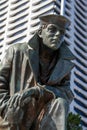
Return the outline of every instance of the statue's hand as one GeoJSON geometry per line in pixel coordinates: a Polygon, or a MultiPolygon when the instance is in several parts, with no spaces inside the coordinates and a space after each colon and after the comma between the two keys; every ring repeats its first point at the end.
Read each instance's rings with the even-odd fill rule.
{"type": "Polygon", "coordinates": [[[9,124],[13,126],[13,125],[17,125],[20,124],[23,118],[24,113],[23,109],[18,106],[19,107],[14,108],[16,107],[8,108],[8,110],[5,116],[5,120],[9,122],[9,124]]]}
{"type": "Polygon", "coordinates": [[[36,86],[25,90],[24,91],[22,94],[16,94],[12,97],[9,99],[8,108],[8,109],[5,115],[5,120],[6,120],[12,125],[20,124],[23,118],[24,113],[23,108],[25,105],[26,104],[30,101],[31,101],[31,98],[40,99],[44,100],[42,101],[46,103],[51,100],[55,97],[53,93],[45,88],[40,86],[36,86]]]}
{"type": "Polygon", "coordinates": [[[21,96],[22,97],[21,100],[22,104],[21,102],[21,106],[25,106],[23,105],[26,104],[30,101],[32,97],[36,99],[40,99],[44,101],[46,103],[54,98],[55,98],[55,96],[53,92],[40,85],[38,85],[36,86],[25,90],[21,96]]]}
{"type": "Polygon", "coordinates": [[[19,94],[15,94],[14,96],[9,99],[7,112],[6,112],[5,116],[5,120],[8,121],[9,124],[11,125],[15,125],[20,124],[23,118],[24,112],[22,108],[20,106],[21,95],[19,94]]]}
{"type": "Polygon", "coordinates": [[[31,99],[32,98],[38,99],[40,95],[40,88],[37,86],[33,87],[23,90],[25,91],[21,94],[21,99],[20,103],[21,101],[20,105],[23,106],[28,103],[31,99]]]}
{"type": "Polygon", "coordinates": [[[55,97],[54,93],[46,89],[43,90],[44,92],[43,96],[44,100],[45,104],[46,103],[51,100],[55,98],[55,97]]]}
{"type": "Polygon", "coordinates": [[[39,84],[38,85],[40,89],[40,98],[46,103],[55,98],[55,94],[51,91],[46,88],[44,84],[43,86],[39,84]]]}

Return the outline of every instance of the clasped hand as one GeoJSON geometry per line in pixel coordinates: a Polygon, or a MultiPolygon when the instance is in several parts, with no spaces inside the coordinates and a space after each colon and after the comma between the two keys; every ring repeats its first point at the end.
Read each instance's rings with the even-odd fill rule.
{"type": "Polygon", "coordinates": [[[25,105],[26,104],[30,101],[32,97],[37,99],[42,98],[43,98],[44,102],[48,102],[50,99],[54,98],[54,97],[53,93],[45,89],[41,88],[37,86],[35,87],[34,87],[24,90],[23,93],[19,94],[21,93],[17,93],[9,99],[8,104],[8,108],[5,116],[5,120],[6,120],[11,124],[9,125],[13,125],[16,124],[14,125],[20,124],[23,118],[24,112],[23,108],[25,105]]]}

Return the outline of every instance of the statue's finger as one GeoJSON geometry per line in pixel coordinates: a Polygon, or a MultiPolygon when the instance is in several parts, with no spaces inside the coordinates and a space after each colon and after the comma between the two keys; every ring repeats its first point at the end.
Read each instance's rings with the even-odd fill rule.
{"type": "Polygon", "coordinates": [[[15,99],[14,103],[14,107],[20,106],[19,105],[20,96],[18,95],[15,99]]]}
{"type": "Polygon", "coordinates": [[[13,105],[17,96],[18,95],[13,95],[15,96],[11,97],[11,100],[9,102],[9,107],[11,108],[13,105]]]}
{"type": "Polygon", "coordinates": [[[22,96],[22,100],[24,100],[29,97],[33,95],[34,94],[34,90],[32,89],[29,90],[24,92],[22,96]]]}

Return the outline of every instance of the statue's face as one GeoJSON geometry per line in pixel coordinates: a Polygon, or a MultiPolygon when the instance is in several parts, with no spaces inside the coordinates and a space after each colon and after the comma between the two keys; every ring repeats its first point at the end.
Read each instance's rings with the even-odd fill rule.
{"type": "Polygon", "coordinates": [[[41,36],[40,37],[42,38],[43,42],[43,44],[50,48],[54,50],[57,50],[61,45],[63,41],[64,37],[64,30],[60,30],[57,25],[53,24],[48,24],[46,28],[42,29],[41,36]]]}

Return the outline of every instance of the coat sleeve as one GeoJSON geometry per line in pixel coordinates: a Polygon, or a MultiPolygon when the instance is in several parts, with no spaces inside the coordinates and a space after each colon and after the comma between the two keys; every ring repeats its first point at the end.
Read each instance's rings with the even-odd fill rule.
{"type": "Polygon", "coordinates": [[[65,98],[68,102],[70,104],[74,98],[73,92],[72,91],[70,87],[70,77],[71,73],[67,75],[66,75],[61,82],[61,86],[62,90],[63,93],[65,98]]]}
{"type": "Polygon", "coordinates": [[[4,57],[0,65],[0,115],[3,119],[4,118],[6,110],[7,110],[7,107],[8,101],[10,97],[9,90],[9,86],[10,76],[12,63],[13,55],[13,48],[11,47],[8,49],[7,49],[4,57]]]}

